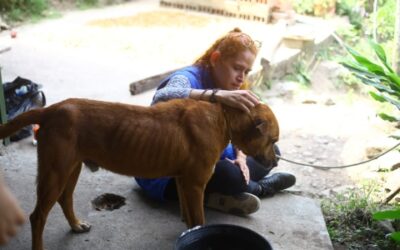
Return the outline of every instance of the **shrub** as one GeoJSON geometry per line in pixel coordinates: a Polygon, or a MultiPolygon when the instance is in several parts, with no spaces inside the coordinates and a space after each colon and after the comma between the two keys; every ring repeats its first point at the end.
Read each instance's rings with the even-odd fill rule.
{"type": "Polygon", "coordinates": [[[45,11],[49,8],[48,0],[2,0],[0,3],[0,12],[5,14],[6,19],[13,21],[21,21],[25,19],[30,17],[34,17],[43,16],[45,11]]]}
{"type": "MultiPolygon", "coordinates": [[[[377,101],[390,104],[399,111],[400,109],[400,76],[396,74],[389,64],[385,51],[380,45],[371,41],[370,43],[379,61],[378,63],[360,54],[356,51],[348,47],[348,51],[352,57],[352,60],[341,63],[347,68],[366,85],[370,86],[376,89],[377,92],[370,92],[371,97],[377,101]]],[[[393,210],[387,210],[374,213],[373,218],[378,220],[391,219],[400,219],[400,209],[393,210]]],[[[379,116],[383,119],[390,122],[400,122],[400,117],[390,113],[379,113],[379,116]]],[[[391,233],[391,238],[400,244],[400,232],[391,233]]]]}

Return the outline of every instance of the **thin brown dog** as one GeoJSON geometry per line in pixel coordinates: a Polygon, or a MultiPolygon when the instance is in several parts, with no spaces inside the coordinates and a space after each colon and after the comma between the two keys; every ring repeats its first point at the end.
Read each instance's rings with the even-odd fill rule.
{"type": "Polygon", "coordinates": [[[148,107],[138,106],[81,99],[69,99],[45,108],[32,110],[24,113],[0,127],[0,138],[5,138],[25,126],[32,124],[39,124],[40,128],[37,135],[38,165],[37,190],[37,204],[30,217],[32,232],[32,249],[43,250],[42,234],[48,214],[55,203],[59,203],[72,229],[77,232],[87,232],[91,225],[76,218],[73,208],[73,192],[78,179],[83,161],[95,162],[102,167],[119,174],[149,178],[168,176],[176,176],[182,217],[189,228],[205,223],[203,204],[204,189],[212,174],[214,166],[223,150],[230,140],[245,153],[261,160],[276,161],[273,146],[279,136],[278,123],[272,111],[265,104],[259,104],[248,114],[242,111],[218,104],[186,99],[173,100],[148,107]]]}

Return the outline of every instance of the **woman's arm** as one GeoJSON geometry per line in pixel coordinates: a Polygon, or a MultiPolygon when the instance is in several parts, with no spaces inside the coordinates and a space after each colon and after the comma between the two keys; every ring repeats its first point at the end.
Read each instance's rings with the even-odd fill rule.
{"type": "Polygon", "coordinates": [[[189,78],[183,75],[175,75],[168,81],[165,87],[160,89],[156,91],[155,96],[154,94],[153,104],[162,101],[166,101],[171,99],[184,98],[189,98],[198,100],[209,101],[211,97],[213,90],[209,89],[205,90],[201,89],[193,89],[190,82],[189,78]]]}
{"type": "Polygon", "coordinates": [[[259,100],[257,96],[252,92],[248,90],[197,90],[193,89],[190,93],[190,98],[201,100],[210,101],[215,100],[213,101],[219,102],[232,107],[237,108],[249,113],[251,108],[258,104],[259,100]]]}
{"type": "Polygon", "coordinates": [[[246,160],[247,157],[241,150],[237,149],[236,150],[237,159],[235,160],[235,164],[239,166],[241,170],[243,176],[247,184],[249,183],[250,177],[249,169],[247,165],[246,160]]]}
{"type": "Polygon", "coordinates": [[[227,160],[231,162],[235,165],[239,167],[244,178],[247,184],[249,183],[250,179],[250,174],[249,169],[247,165],[247,160],[246,162],[247,157],[242,151],[236,148],[235,149],[236,155],[236,159],[234,160],[228,159],[230,158],[224,158],[227,160]]]}
{"type": "Polygon", "coordinates": [[[241,109],[246,112],[250,112],[250,109],[259,103],[258,97],[255,94],[248,90],[216,90],[208,89],[204,90],[200,89],[192,89],[191,84],[187,76],[181,75],[174,75],[168,82],[165,87],[158,90],[156,92],[153,99],[152,104],[154,104],[160,101],[165,101],[173,99],[182,98],[189,98],[198,100],[209,101],[213,99],[217,102],[219,102],[232,107],[241,109]]]}
{"type": "Polygon", "coordinates": [[[165,87],[158,90],[156,92],[153,98],[152,104],[154,104],[161,101],[165,101],[173,99],[182,98],[188,98],[190,94],[191,90],[191,85],[189,80],[186,76],[182,75],[174,75],[168,82],[165,87]]]}

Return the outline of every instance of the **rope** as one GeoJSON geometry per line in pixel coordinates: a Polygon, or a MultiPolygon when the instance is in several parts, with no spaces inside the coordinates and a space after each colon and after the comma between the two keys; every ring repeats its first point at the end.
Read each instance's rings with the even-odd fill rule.
{"type": "Polygon", "coordinates": [[[288,162],[294,164],[305,166],[312,167],[320,169],[339,169],[351,167],[359,165],[364,164],[377,159],[391,151],[400,146],[400,143],[399,143],[394,146],[386,151],[380,154],[379,154],[368,160],[363,161],[356,163],[344,165],[334,166],[328,166],[318,165],[303,163],[287,159],[281,156],[277,155],[275,156],[280,159],[288,162]]]}

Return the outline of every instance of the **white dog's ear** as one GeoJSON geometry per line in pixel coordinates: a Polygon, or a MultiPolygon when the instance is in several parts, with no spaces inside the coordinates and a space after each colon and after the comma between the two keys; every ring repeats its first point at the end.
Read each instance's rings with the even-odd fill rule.
{"type": "Polygon", "coordinates": [[[268,127],[268,122],[265,120],[258,119],[255,121],[256,127],[256,129],[262,134],[260,135],[265,135],[267,133],[268,127]]]}

